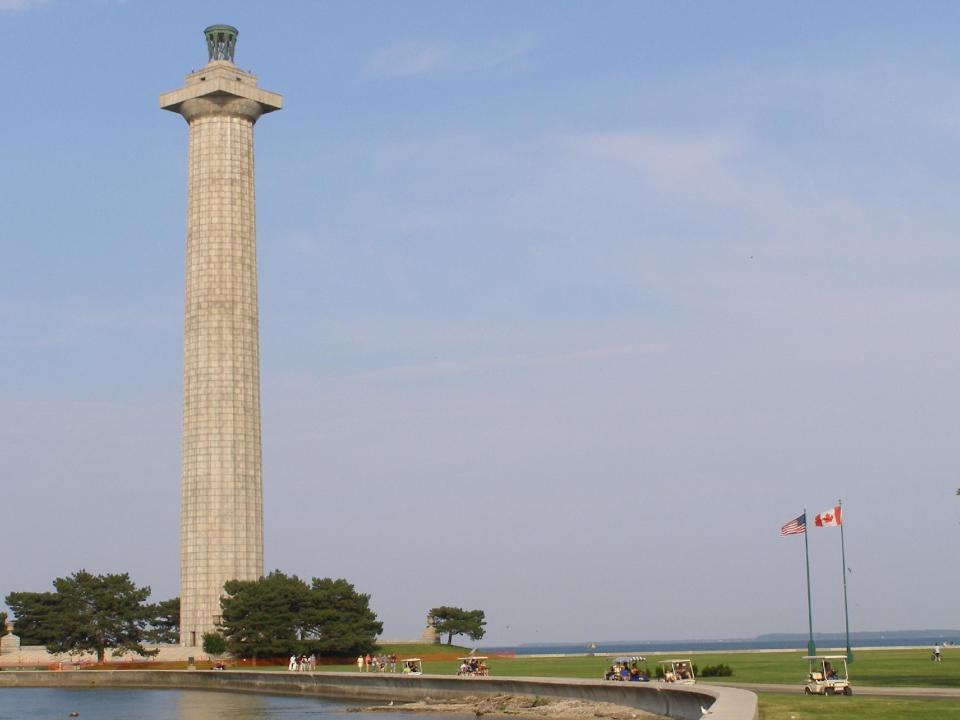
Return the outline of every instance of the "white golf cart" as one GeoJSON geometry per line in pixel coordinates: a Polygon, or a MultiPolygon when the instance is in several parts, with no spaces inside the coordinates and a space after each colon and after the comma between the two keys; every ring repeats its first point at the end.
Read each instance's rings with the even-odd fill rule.
{"type": "Polygon", "coordinates": [[[489,675],[489,669],[486,663],[488,656],[482,656],[472,655],[470,656],[458,658],[460,664],[458,670],[458,676],[484,677],[489,675]]]}
{"type": "Polygon", "coordinates": [[[413,675],[417,676],[422,675],[422,662],[420,658],[406,658],[401,660],[401,672],[406,675],[413,675]]]}
{"type": "Polygon", "coordinates": [[[695,677],[691,660],[687,659],[679,659],[663,660],[658,663],[664,667],[664,681],[669,683],[684,684],[695,684],[695,677]]]}
{"type": "Polygon", "coordinates": [[[846,655],[833,655],[831,656],[803,656],[809,665],[808,679],[802,691],[807,695],[845,695],[849,696],[853,694],[849,681],[846,655]],[[842,664],[842,671],[839,669],[842,664]]]}

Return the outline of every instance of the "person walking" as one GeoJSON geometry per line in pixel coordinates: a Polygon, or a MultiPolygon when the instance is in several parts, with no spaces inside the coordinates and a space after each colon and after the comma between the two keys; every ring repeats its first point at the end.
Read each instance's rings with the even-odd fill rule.
{"type": "Polygon", "coordinates": [[[370,672],[371,668],[372,658],[368,652],[364,657],[365,669],[366,672],[370,672]]]}
{"type": "Polygon", "coordinates": [[[288,666],[288,671],[297,671],[297,660],[296,655],[291,655],[288,666]]]}
{"type": "Polygon", "coordinates": [[[363,671],[364,663],[364,656],[362,655],[358,655],[356,662],[358,672],[362,672],[363,671]]]}
{"type": "Polygon", "coordinates": [[[938,642],[933,648],[932,659],[936,662],[942,662],[941,649],[938,642]]]}

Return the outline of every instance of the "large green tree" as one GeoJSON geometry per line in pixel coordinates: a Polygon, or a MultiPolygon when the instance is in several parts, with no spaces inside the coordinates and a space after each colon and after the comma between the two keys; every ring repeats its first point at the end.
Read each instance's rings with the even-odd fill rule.
{"type": "Polygon", "coordinates": [[[221,599],[222,618],[220,627],[230,653],[238,657],[278,657],[293,654],[315,653],[330,656],[345,656],[374,650],[376,637],[382,630],[382,625],[369,608],[369,596],[357,593],[353,586],[345,580],[313,579],[310,586],[298,577],[276,571],[256,581],[229,581],[224,588],[227,595],[221,599]]]}
{"type": "Polygon", "coordinates": [[[278,570],[255,581],[232,580],[225,584],[224,589],[227,595],[221,599],[221,632],[226,640],[229,652],[238,657],[277,657],[299,653],[301,649],[298,632],[298,622],[306,596],[307,585],[296,576],[287,576],[278,570]]]}
{"type": "Polygon", "coordinates": [[[17,614],[18,624],[23,619],[19,612],[26,610],[27,628],[31,638],[42,638],[50,653],[74,653],[95,652],[98,662],[103,662],[107,648],[117,657],[131,651],[141,655],[156,654],[143,647],[144,633],[152,617],[151,607],[146,601],[150,593],[150,587],[138,588],[130,579],[128,574],[92,575],[83,569],[68,577],[55,579],[54,583],[55,593],[11,593],[4,601],[17,614]]]}
{"type": "Polygon", "coordinates": [[[458,607],[442,606],[429,610],[435,621],[435,627],[438,633],[447,633],[447,644],[452,644],[452,640],[455,635],[466,635],[474,640],[479,640],[485,635],[485,614],[483,610],[466,610],[458,607]]]}
{"type": "Polygon", "coordinates": [[[12,612],[15,618],[15,632],[20,638],[21,645],[26,646],[46,645],[55,641],[57,636],[53,619],[59,611],[60,596],[53,592],[12,592],[5,597],[5,602],[12,612]]]}
{"type": "Polygon", "coordinates": [[[343,579],[313,578],[311,584],[304,613],[303,638],[309,651],[322,656],[350,656],[372,651],[375,647],[375,639],[383,631],[383,626],[369,606],[370,595],[358,593],[352,584],[343,579]]]}
{"type": "Polygon", "coordinates": [[[180,597],[165,600],[150,606],[151,617],[149,627],[145,633],[145,639],[149,642],[157,644],[175,644],[179,641],[180,618],[180,597]]]}

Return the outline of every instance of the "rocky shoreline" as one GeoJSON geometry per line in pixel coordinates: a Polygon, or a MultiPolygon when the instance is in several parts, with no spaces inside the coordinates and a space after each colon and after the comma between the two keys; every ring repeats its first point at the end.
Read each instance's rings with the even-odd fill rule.
{"type": "Polygon", "coordinates": [[[389,712],[393,711],[414,712],[439,712],[466,715],[504,717],[523,717],[548,720],[593,720],[597,718],[608,720],[660,720],[661,716],[636,709],[610,703],[498,694],[491,696],[470,696],[451,700],[427,698],[422,701],[350,708],[351,712],[389,712]]]}

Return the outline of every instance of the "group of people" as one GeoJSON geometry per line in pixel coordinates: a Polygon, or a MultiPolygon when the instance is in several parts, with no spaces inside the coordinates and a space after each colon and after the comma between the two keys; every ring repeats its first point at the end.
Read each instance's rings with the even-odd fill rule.
{"type": "Polygon", "coordinates": [[[690,666],[685,662],[679,662],[674,665],[672,670],[666,672],[665,675],[664,680],[669,683],[684,680],[690,680],[693,676],[690,666]]]}
{"type": "Polygon", "coordinates": [[[489,676],[489,669],[483,659],[469,658],[462,661],[458,671],[458,676],[489,676]]]}
{"type": "Polygon", "coordinates": [[[288,666],[288,671],[296,671],[311,672],[315,670],[316,664],[316,658],[314,654],[309,655],[311,656],[301,655],[291,655],[288,666]]]}
{"type": "Polygon", "coordinates": [[[359,655],[356,660],[357,670],[361,672],[388,672],[396,672],[397,656],[393,654],[388,655],[372,656],[368,653],[365,655],[359,655]]]}
{"type": "Polygon", "coordinates": [[[615,662],[604,675],[604,680],[623,681],[632,681],[647,682],[651,679],[646,672],[639,669],[636,662],[629,665],[625,662],[615,662]]]}

